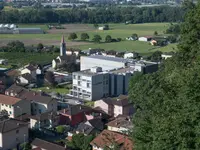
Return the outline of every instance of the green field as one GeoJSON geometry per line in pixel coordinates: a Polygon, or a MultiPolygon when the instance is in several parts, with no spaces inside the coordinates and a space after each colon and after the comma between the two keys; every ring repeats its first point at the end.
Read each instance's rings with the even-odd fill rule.
{"type": "MultiPolygon", "coordinates": [[[[152,36],[154,33],[154,31],[157,31],[159,35],[164,35],[164,31],[171,25],[168,23],[146,23],[144,24],[131,24],[127,25],[123,24],[109,24],[111,30],[100,31],[94,28],[92,24],[64,24],[66,29],[62,30],[48,30],[47,24],[19,24],[18,27],[39,27],[46,31],[46,34],[24,34],[20,35],[16,34],[8,35],[10,34],[1,34],[0,39],[0,44],[8,42],[11,40],[19,40],[23,42],[27,45],[36,45],[40,42],[46,45],[59,45],[61,36],[64,35],[67,42],[67,47],[74,48],[78,48],[84,50],[91,48],[101,48],[107,50],[130,51],[136,51],[143,54],[150,53],[156,50],[160,50],[164,52],[167,51],[173,51],[174,45],[169,45],[165,47],[160,48],[152,46],[148,42],[130,41],[126,41],[125,38],[132,35],[134,33],[138,34],[138,36],[152,36]],[[111,35],[112,38],[122,38],[123,41],[119,42],[111,43],[104,43],[106,35],[111,35]],[[99,34],[102,38],[101,44],[92,43],[92,39],[95,34],[99,34]],[[88,33],[90,37],[89,41],[84,42],[80,40],[80,36],[82,32],[88,33]],[[72,32],[74,32],[78,35],[78,39],[71,41],[67,40],[68,35],[72,32]]],[[[3,54],[0,54],[0,58],[1,56],[3,54]]]]}

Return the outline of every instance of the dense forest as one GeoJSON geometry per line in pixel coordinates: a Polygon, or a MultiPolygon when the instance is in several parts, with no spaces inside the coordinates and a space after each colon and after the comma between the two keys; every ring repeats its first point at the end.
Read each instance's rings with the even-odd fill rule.
{"type": "Polygon", "coordinates": [[[200,33],[199,35],[200,28],[199,24],[200,16],[200,2],[196,5],[189,5],[188,13],[186,13],[184,21],[181,25],[181,41],[178,47],[179,51],[171,58],[167,59],[160,67],[159,71],[155,73],[146,75],[139,75],[134,76],[130,84],[130,90],[129,95],[137,110],[133,118],[134,126],[132,136],[135,143],[134,147],[137,150],[199,150],[200,148],[200,75],[200,33]]]}
{"type": "Polygon", "coordinates": [[[0,11],[0,22],[3,23],[109,23],[120,23],[128,21],[130,21],[133,23],[159,22],[177,22],[182,21],[184,12],[183,8],[177,7],[159,6],[161,7],[150,7],[144,8],[130,7],[126,8],[122,7],[118,7],[102,8],[104,7],[93,9],[84,9],[76,8],[60,10],[48,9],[40,9],[16,10],[18,9],[7,11],[0,11]]]}

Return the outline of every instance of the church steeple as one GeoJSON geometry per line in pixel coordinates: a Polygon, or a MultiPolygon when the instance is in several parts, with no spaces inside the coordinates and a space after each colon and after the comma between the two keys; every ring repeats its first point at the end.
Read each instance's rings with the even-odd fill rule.
{"type": "Polygon", "coordinates": [[[60,48],[60,56],[65,56],[66,54],[66,44],[64,38],[64,34],[61,39],[60,48]]]}

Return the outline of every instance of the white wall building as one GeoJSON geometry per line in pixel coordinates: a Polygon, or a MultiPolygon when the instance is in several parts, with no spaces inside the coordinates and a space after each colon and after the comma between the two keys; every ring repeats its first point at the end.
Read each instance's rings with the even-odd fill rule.
{"type": "Polygon", "coordinates": [[[73,73],[73,89],[69,93],[75,97],[82,98],[88,100],[94,100],[98,99],[102,97],[107,97],[109,94],[109,74],[107,73],[102,72],[102,68],[98,67],[93,67],[93,68],[82,71],[76,72],[73,73]]]}
{"type": "Polygon", "coordinates": [[[151,37],[145,36],[147,37],[140,37],[139,36],[138,41],[142,41],[146,42],[151,40],[153,38],[151,37]]]}
{"type": "Polygon", "coordinates": [[[116,68],[126,67],[128,62],[128,60],[122,58],[116,57],[108,57],[100,55],[94,55],[90,56],[81,56],[80,62],[81,66],[81,70],[86,70],[96,66],[101,67],[103,71],[110,70],[116,68]]]}

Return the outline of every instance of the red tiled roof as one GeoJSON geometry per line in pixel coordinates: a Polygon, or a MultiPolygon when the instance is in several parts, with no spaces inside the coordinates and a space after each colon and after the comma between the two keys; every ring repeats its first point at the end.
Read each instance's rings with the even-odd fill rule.
{"type": "Polygon", "coordinates": [[[21,99],[9,96],[1,94],[0,95],[0,103],[3,104],[9,105],[13,105],[20,101],[21,99]]]}
{"type": "Polygon", "coordinates": [[[133,148],[133,142],[125,135],[118,133],[107,130],[105,130],[101,132],[90,144],[93,146],[98,146],[96,147],[104,148],[106,146],[108,147],[112,145],[113,144],[118,144],[120,146],[120,150],[132,150],[133,148]]]}

